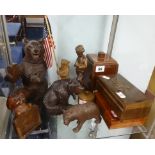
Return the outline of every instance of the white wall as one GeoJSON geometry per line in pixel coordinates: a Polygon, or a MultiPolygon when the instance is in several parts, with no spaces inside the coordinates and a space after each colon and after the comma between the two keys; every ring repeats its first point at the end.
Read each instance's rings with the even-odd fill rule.
{"type": "MultiPolygon", "coordinates": [[[[112,56],[118,61],[119,65],[119,72],[124,76],[131,82],[144,92],[147,87],[150,76],[153,70],[155,53],[155,16],[119,16],[119,18],[115,40],[114,45],[112,56]]],[[[107,52],[107,48],[108,44],[111,25],[112,20],[112,16],[48,16],[52,27],[53,32],[53,36],[57,46],[56,51],[57,58],[59,63],[62,58],[65,58],[71,61],[70,66],[71,73],[71,77],[75,77],[75,70],[73,66],[76,59],[75,46],[79,44],[83,44],[86,50],[85,54],[94,52],[98,52],[100,50],[107,52]]],[[[51,83],[57,79],[55,62],[54,65],[49,72],[49,83],[51,83]]]]}
{"type": "Polygon", "coordinates": [[[131,82],[144,92],[146,89],[152,72],[155,65],[155,16],[120,16],[119,18],[116,35],[114,45],[113,52],[112,56],[119,62],[119,72],[123,75],[131,82]]]}
{"type": "MultiPolygon", "coordinates": [[[[57,58],[60,65],[60,60],[63,58],[67,59],[71,62],[70,65],[71,74],[70,75],[71,77],[75,77],[75,69],[73,66],[77,57],[76,53],[75,52],[75,47],[79,44],[83,44],[85,48],[85,54],[90,53],[97,52],[103,49],[106,50],[108,42],[110,30],[111,22],[110,20],[112,20],[111,16],[75,16],[72,15],[68,16],[48,16],[50,21],[53,32],[53,36],[56,43],[56,50],[57,58]]],[[[57,77],[55,70],[55,65],[49,72],[49,80],[51,84],[57,77]]]]}

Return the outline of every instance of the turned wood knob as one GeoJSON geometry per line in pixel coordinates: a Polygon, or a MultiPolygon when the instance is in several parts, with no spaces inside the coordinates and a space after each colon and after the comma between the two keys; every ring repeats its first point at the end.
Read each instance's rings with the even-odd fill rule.
{"type": "Polygon", "coordinates": [[[100,60],[104,60],[105,56],[105,53],[101,51],[99,52],[98,53],[98,58],[99,62],[100,60]]]}

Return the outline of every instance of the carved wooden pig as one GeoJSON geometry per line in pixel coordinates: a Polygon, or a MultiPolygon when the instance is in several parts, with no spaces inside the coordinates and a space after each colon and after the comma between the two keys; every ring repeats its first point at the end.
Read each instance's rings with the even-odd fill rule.
{"type": "Polygon", "coordinates": [[[64,109],[65,109],[69,106],[68,101],[70,95],[72,95],[75,100],[75,94],[78,94],[80,91],[81,87],[79,82],[75,79],[61,79],[63,80],[58,80],[53,83],[49,88],[46,93],[44,97],[43,103],[45,106],[48,113],[48,114],[53,115],[55,115],[62,114],[64,109]]]}
{"type": "Polygon", "coordinates": [[[77,127],[73,128],[74,133],[75,132],[78,132],[81,128],[84,122],[87,120],[94,118],[96,119],[96,123],[100,123],[101,119],[100,115],[100,111],[96,104],[92,102],[89,102],[89,103],[74,105],[66,110],[64,110],[63,115],[64,124],[68,126],[71,121],[77,120],[77,125],[78,123],[77,127]]]}

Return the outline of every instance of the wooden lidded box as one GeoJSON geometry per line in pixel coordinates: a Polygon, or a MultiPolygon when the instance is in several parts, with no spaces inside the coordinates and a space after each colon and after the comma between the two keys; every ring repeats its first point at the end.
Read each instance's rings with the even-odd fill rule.
{"type": "Polygon", "coordinates": [[[96,79],[97,76],[102,75],[107,75],[116,74],[118,71],[118,64],[116,60],[114,60],[114,59],[103,52],[98,52],[98,54],[88,54],[86,55],[87,59],[87,66],[88,64],[87,69],[84,75],[84,81],[83,79],[85,87],[91,90],[93,90],[95,85],[96,79]]]}
{"type": "Polygon", "coordinates": [[[101,77],[101,76],[97,78],[96,87],[97,90],[101,93],[108,103],[113,112],[113,114],[121,120],[133,119],[138,118],[143,118],[147,116],[150,110],[152,102],[152,99],[147,97],[147,96],[132,84],[122,76],[119,74],[114,74],[116,75],[104,76],[101,77]]]}

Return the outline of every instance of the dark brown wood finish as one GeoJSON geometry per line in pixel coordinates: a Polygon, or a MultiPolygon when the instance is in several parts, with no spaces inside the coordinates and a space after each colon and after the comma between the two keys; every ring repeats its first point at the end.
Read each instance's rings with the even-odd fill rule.
{"type": "Polygon", "coordinates": [[[105,58],[102,60],[101,58],[100,60],[97,54],[89,54],[88,53],[87,58],[89,62],[92,66],[92,78],[94,78],[96,76],[101,75],[105,75],[116,74],[118,71],[118,64],[116,60],[115,60],[111,57],[110,57],[105,54],[105,58]],[[102,72],[96,72],[95,69],[96,71],[96,66],[105,66],[105,70],[102,72]]]}
{"type": "Polygon", "coordinates": [[[120,119],[115,117],[111,114],[111,110],[112,110],[109,105],[105,98],[103,96],[100,92],[96,92],[95,95],[95,102],[98,106],[100,109],[101,114],[106,124],[107,124],[108,128],[112,129],[115,128],[119,128],[130,127],[134,126],[143,125],[145,123],[146,119],[146,117],[140,118],[131,119],[125,120],[118,120],[120,119]]]}
{"type": "Polygon", "coordinates": [[[119,74],[115,74],[117,75],[111,75],[107,76],[111,79],[107,79],[102,77],[98,77],[97,80],[96,89],[101,92],[101,93],[108,103],[111,108],[117,115],[120,120],[125,120],[129,119],[142,118],[147,116],[150,110],[152,102],[152,99],[147,97],[147,96],[132,84],[122,76],[119,74]],[[122,94],[126,97],[121,98],[117,93],[124,93],[122,94]]]}
{"type": "Polygon", "coordinates": [[[111,57],[107,56],[106,54],[102,52],[103,53],[102,55],[100,51],[98,55],[96,54],[88,54],[86,55],[88,64],[87,66],[87,70],[85,71],[84,78],[84,85],[87,89],[92,90],[93,90],[95,85],[96,79],[97,76],[102,75],[107,75],[116,74],[118,71],[118,66],[119,66],[116,60],[115,60],[111,57]],[[98,67],[100,67],[104,70],[102,70],[98,72],[96,69],[98,67]],[[104,54],[104,59],[103,57],[104,54]]]}

